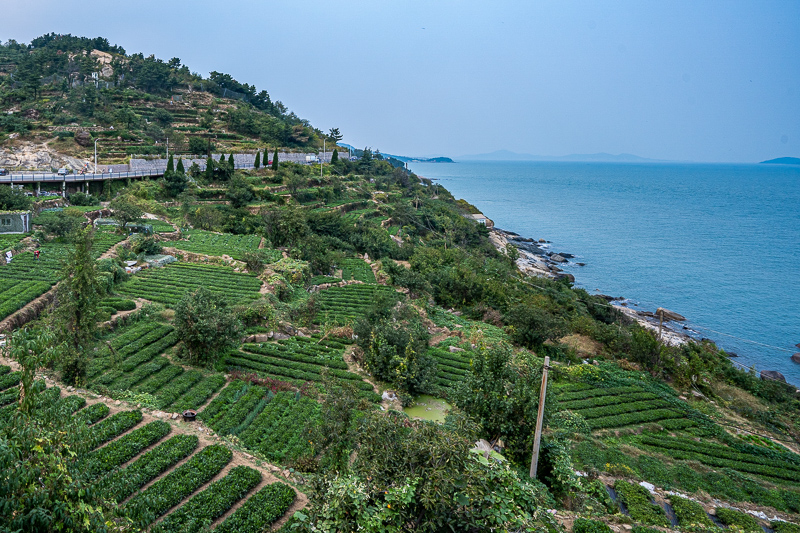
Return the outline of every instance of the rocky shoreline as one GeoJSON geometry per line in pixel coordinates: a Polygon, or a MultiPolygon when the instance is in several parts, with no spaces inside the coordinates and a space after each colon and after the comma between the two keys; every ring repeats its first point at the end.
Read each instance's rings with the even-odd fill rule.
{"type": "MultiPolygon", "coordinates": [[[[559,266],[567,263],[575,256],[561,251],[557,253],[550,250],[550,241],[523,237],[513,232],[490,226],[490,240],[497,249],[503,253],[507,253],[509,244],[515,247],[519,254],[516,263],[520,271],[529,276],[536,277],[543,277],[556,280],[567,279],[571,282],[575,282],[574,275],[564,272],[559,266]]],[[[659,321],[657,316],[651,312],[635,310],[628,307],[625,298],[600,295],[607,300],[609,304],[648,330],[659,332],[659,321]]],[[[668,345],[675,346],[688,342],[692,337],[681,329],[676,329],[670,322],[665,321],[661,330],[662,342],[668,345]]],[[[574,263],[579,266],[584,266],[584,263],[574,263]]]]}

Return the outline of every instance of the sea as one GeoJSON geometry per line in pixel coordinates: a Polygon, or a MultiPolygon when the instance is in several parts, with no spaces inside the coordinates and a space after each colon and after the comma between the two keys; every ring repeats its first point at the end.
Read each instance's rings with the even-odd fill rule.
{"type": "Polygon", "coordinates": [[[789,382],[800,387],[800,366],[789,358],[800,349],[794,345],[800,343],[800,166],[759,164],[721,164],[492,161],[488,162],[410,163],[411,170],[445,187],[457,198],[463,198],[481,210],[498,227],[530,238],[550,240],[550,250],[575,255],[563,269],[576,277],[575,285],[593,293],[621,297],[633,309],[653,312],[661,306],[688,318],[678,328],[698,338],[710,338],[726,351],[738,355],[732,360],[751,369],[780,371],[789,382]]]}

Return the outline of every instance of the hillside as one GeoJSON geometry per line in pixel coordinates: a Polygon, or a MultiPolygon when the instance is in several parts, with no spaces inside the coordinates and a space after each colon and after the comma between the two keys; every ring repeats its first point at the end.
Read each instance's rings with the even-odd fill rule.
{"type": "Polygon", "coordinates": [[[761,164],[775,164],[796,165],[800,165],[800,158],[792,157],[780,157],[782,158],[777,158],[769,160],[763,161],[762,160],[761,164]]]}
{"type": "MultiPolygon", "coordinates": [[[[364,149],[356,160],[234,169],[232,155],[189,169],[174,157],[163,179],[108,182],[67,198],[33,198],[0,185],[0,209],[34,209],[33,232],[0,236],[0,257],[11,251],[12,262],[0,264],[0,330],[6,334],[0,370],[0,462],[18,475],[0,478],[0,523],[23,531],[189,531],[250,532],[281,526],[283,531],[637,531],[797,531],[800,526],[800,404],[796,388],[740,369],[710,340],[667,345],[598,296],[573,287],[569,280],[530,277],[518,270],[516,247],[499,245],[494,231],[466,216],[477,209],[405,168],[402,162],[364,149]],[[529,473],[545,358],[550,359],[537,478],[529,473]],[[433,416],[445,401],[448,416],[433,416]]],[[[21,87],[19,70],[0,87],[16,121],[23,108],[45,110],[54,99],[67,109],[72,88],[63,99],[32,82],[21,87]]],[[[290,124],[292,116],[225,99],[232,104],[209,127],[229,131],[236,112],[290,124]]],[[[131,68],[122,84],[143,73],[132,66],[141,59],[103,41],[71,39],[112,55],[131,68]]],[[[26,119],[23,138],[46,140],[53,118],[26,119]]],[[[2,48],[19,65],[59,40],[47,38],[26,56],[16,44],[2,48]]],[[[116,86],[105,91],[166,99],[166,95],[116,86]]],[[[268,158],[262,132],[251,139],[261,162],[268,158]]],[[[305,124],[310,138],[293,148],[311,149],[322,133],[305,124]]],[[[233,139],[227,150],[240,151],[252,145],[233,139]]],[[[74,140],[49,141],[73,151],[74,140]]],[[[209,99],[221,99],[198,79],[209,99]]],[[[192,76],[179,66],[169,76],[192,76]]],[[[57,46],[42,57],[62,57],[57,46]]],[[[6,137],[6,150],[20,140],[6,137]]]]}
{"type": "Polygon", "coordinates": [[[273,101],[268,93],[216,71],[205,78],[193,72],[176,57],[168,61],[141,54],[128,54],[121,47],[112,45],[104,38],[89,39],[64,35],[48,34],[33,40],[29,46],[11,40],[0,48],[0,166],[51,166],[46,153],[72,157],[84,161],[93,161],[96,140],[99,161],[104,164],[123,163],[131,154],[165,156],[168,144],[171,153],[197,154],[251,151],[267,147],[304,151],[321,150],[325,134],[291,112],[279,101],[273,101]],[[32,155],[19,159],[19,153],[23,148],[32,155]]]}

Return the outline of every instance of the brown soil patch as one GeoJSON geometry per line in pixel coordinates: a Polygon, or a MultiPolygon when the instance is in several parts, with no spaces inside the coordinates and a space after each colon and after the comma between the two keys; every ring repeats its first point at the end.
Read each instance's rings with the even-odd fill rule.
{"type": "Polygon", "coordinates": [[[596,341],[584,335],[578,334],[573,334],[562,338],[558,341],[567,345],[575,350],[579,356],[595,356],[599,355],[602,349],[602,345],[596,341]]]}

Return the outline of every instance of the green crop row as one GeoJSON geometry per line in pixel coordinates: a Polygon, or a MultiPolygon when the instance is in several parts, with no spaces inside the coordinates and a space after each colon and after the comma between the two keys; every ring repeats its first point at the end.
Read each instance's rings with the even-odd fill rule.
{"type": "Polygon", "coordinates": [[[108,494],[110,498],[120,502],[134,493],[140,488],[194,452],[199,443],[199,437],[182,434],[173,437],[142,455],[137,460],[126,467],[102,479],[99,483],[100,490],[108,494]]]}
{"type": "Polygon", "coordinates": [[[674,495],[670,497],[670,503],[674,511],[679,523],[683,527],[692,527],[711,528],[715,526],[711,520],[703,507],[697,502],[674,495]]]}
{"type": "Polygon", "coordinates": [[[21,372],[11,372],[0,376],[0,391],[10,388],[19,384],[22,376],[21,372]]]}
{"type": "Polygon", "coordinates": [[[293,488],[282,483],[274,483],[262,489],[249,499],[222,523],[215,529],[215,533],[235,533],[265,531],[287,511],[296,498],[296,493],[293,488]]]}
{"type": "Polygon", "coordinates": [[[232,452],[226,447],[219,445],[210,445],[193,456],[185,463],[154,483],[144,491],[128,502],[127,506],[146,523],[151,523],[191,494],[201,486],[210,480],[228,464],[232,458],[232,452]]]}
{"type": "Polygon", "coordinates": [[[21,309],[31,301],[48,291],[52,283],[36,281],[17,281],[14,286],[0,293],[0,320],[1,320],[21,309]]]}
{"type": "Polygon", "coordinates": [[[371,284],[377,283],[372,268],[364,260],[355,258],[346,258],[341,261],[340,265],[342,269],[342,278],[345,280],[356,280],[371,284]]]}
{"type": "Polygon", "coordinates": [[[293,361],[325,366],[345,370],[349,368],[342,358],[342,350],[336,350],[321,346],[298,344],[284,344],[266,343],[264,344],[247,344],[243,345],[243,349],[251,353],[274,357],[275,358],[282,358],[293,361]]]}
{"type": "Polygon", "coordinates": [[[101,301],[101,305],[113,308],[118,312],[132,310],[136,308],[136,304],[133,300],[116,297],[107,297],[101,301]]]}
{"type": "Polygon", "coordinates": [[[604,522],[582,518],[576,518],[573,524],[572,533],[613,533],[613,530],[606,524],[604,522]]]}
{"type": "Polygon", "coordinates": [[[172,331],[172,327],[164,324],[153,322],[141,322],[133,325],[120,334],[116,334],[110,343],[120,356],[124,357],[134,353],[144,348],[149,344],[165,336],[168,332],[172,331]]]}
{"type": "Polygon", "coordinates": [[[20,392],[20,387],[15,387],[0,393],[0,407],[9,405],[15,403],[19,400],[20,392]]]}
{"type": "Polygon", "coordinates": [[[725,508],[715,508],[715,514],[719,520],[729,527],[736,526],[741,529],[744,533],[763,533],[763,530],[757,520],[752,516],[748,514],[731,509],[725,508]]]}
{"type": "Polygon", "coordinates": [[[100,420],[106,417],[110,411],[109,407],[103,403],[95,403],[79,411],[74,415],[76,419],[85,424],[89,425],[97,423],[100,420]]]}
{"type": "Polygon", "coordinates": [[[106,473],[128,461],[140,453],[141,451],[159,441],[169,433],[170,427],[168,423],[163,421],[154,421],[125,435],[103,447],[92,452],[85,459],[79,463],[81,473],[91,479],[106,473]]]}
{"type": "Polygon", "coordinates": [[[163,387],[158,392],[158,405],[159,409],[164,409],[173,403],[185,393],[201,381],[204,377],[201,372],[195,370],[191,370],[182,373],[163,387]]]}
{"type": "Polygon", "coordinates": [[[777,533],[800,533],[800,525],[794,524],[789,522],[781,521],[773,521],[769,526],[777,533]]]}
{"type": "Polygon", "coordinates": [[[556,397],[559,402],[565,402],[573,400],[602,396],[615,396],[623,394],[636,393],[645,392],[639,386],[619,386],[619,387],[583,389],[564,392],[556,391],[556,397]]]}
{"type": "MultiPolygon", "coordinates": [[[[322,378],[321,372],[326,367],[310,364],[300,363],[242,352],[235,352],[235,355],[229,355],[226,361],[229,367],[247,369],[266,374],[302,381],[320,382],[322,378]]],[[[372,390],[372,386],[361,380],[360,376],[345,371],[334,369],[327,370],[332,376],[352,382],[359,388],[366,390],[372,390]]]]}
{"type": "Polygon", "coordinates": [[[250,384],[239,380],[233,381],[218,394],[216,398],[209,403],[204,410],[199,413],[198,418],[206,422],[215,418],[221,411],[226,410],[247,392],[251,386],[250,384]]]}
{"type": "Polygon", "coordinates": [[[142,413],[138,410],[134,411],[125,411],[119,412],[106,419],[99,422],[91,426],[89,435],[90,449],[94,449],[103,444],[127,431],[142,421],[142,413]]]}
{"type": "Polygon", "coordinates": [[[172,513],[150,531],[153,533],[195,533],[201,530],[205,530],[206,525],[221,516],[258,484],[261,480],[261,473],[247,466],[236,466],[224,478],[211,484],[208,488],[193,497],[176,511],[172,513]]]}
{"type": "Polygon", "coordinates": [[[659,399],[658,395],[648,392],[635,393],[609,396],[597,396],[586,399],[573,400],[559,403],[562,409],[576,410],[600,407],[624,402],[628,402],[659,399]]]}
{"type": "Polygon", "coordinates": [[[778,458],[767,457],[762,455],[743,453],[721,445],[705,442],[697,442],[691,439],[687,439],[671,437],[644,436],[641,441],[648,445],[706,455],[711,457],[749,463],[777,468],[784,468],[800,472],[800,466],[791,460],[791,456],[785,459],[779,455],[778,458]]]}
{"type": "Polygon", "coordinates": [[[229,404],[226,409],[221,410],[212,420],[204,416],[203,420],[220,435],[226,435],[234,428],[240,424],[248,415],[252,411],[259,405],[263,409],[262,401],[265,397],[266,393],[266,389],[259,386],[253,386],[248,390],[246,394],[233,404],[229,404]]]}
{"type": "Polygon", "coordinates": [[[128,356],[122,363],[121,368],[123,371],[128,372],[137,368],[141,365],[151,360],[158,355],[162,354],[169,348],[177,343],[179,339],[178,333],[173,330],[166,335],[140,350],[133,355],[128,356]]]}
{"type": "Polygon", "coordinates": [[[626,426],[657,422],[664,420],[679,418],[686,414],[672,409],[653,409],[650,410],[596,418],[586,421],[592,430],[622,427],[626,426]]]}
{"type": "Polygon", "coordinates": [[[579,414],[588,421],[592,419],[597,418],[621,415],[630,413],[634,413],[670,407],[669,403],[662,400],[647,400],[643,401],[627,402],[621,398],[618,403],[599,407],[582,409],[575,409],[575,412],[579,414]]]}
{"type": "Polygon", "coordinates": [[[135,392],[140,393],[153,394],[160,390],[165,385],[182,374],[184,371],[182,367],[169,364],[156,373],[137,385],[134,389],[135,392]]]}
{"type": "Polygon", "coordinates": [[[0,365],[0,376],[2,376],[11,372],[11,367],[6,365],[0,365]]]}
{"type": "Polygon", "coordinates": [[[121,375],[110,384],[109,388],[113,390],[125,391],[133,388],[136,384],[170,364],[168,359],[159,356],[147,363],[140,366],[132,372],[121,375]]]}
{"type": "Polygon", "coordinates": [[[614,488],[619,496],[621,502],[627,509],[629,514],[633,520],[646,524],[669,527],[670,523],[665,514],[664,510],[658,505],[652,502],[649,491],[641,486],[618,479],[615,483],[614,488]]]}
{"type": "MultiPolygon", "coordinates": [[[[188,240],[175,241],[168,243],[173,247],[190,252],[215,256],[228,255],[241,260],[244,253],[257,250],[261,239],[258,235],[245,235],[219,234],[197,230],[193,230],[184,233],[188,238],[188,240]]],[[[279,255],[275,260],[281,259],[279,255]]]]}
{"type": "Polygon", "coordinates": [[[221,388],[225,385],[226,381],[222,375],[213,375],[203,379],[185,393],[173,403],[167,406],[173,411],[180,412],[189,409],[198,409],[212,396],[221,388]]]}

